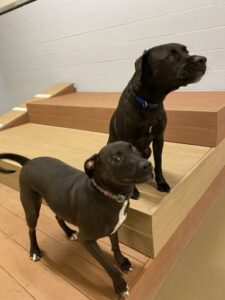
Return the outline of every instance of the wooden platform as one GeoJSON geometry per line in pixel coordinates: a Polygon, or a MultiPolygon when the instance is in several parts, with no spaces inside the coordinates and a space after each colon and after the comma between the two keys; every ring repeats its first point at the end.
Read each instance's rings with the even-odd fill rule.
{"type": "MultiPolygon", "coordinates": [[[[154,184],[140,185],[141,197],[139,201],[131,200],[131,207],[126,222],[119,231],[123,251],[135,265],[135,272],[126,276],[130,289],[130,299],[153,299],[171,269],[205,216],[220,195],[225,192],[225,145],[224,92],[219,93],[177,93],[172,95],[172,99],[165,102],[169,118],[168,128],[174,141],[181,141],[189,144],[166,142],[163,157],[163,167],[165,175],[172,188],[169,194],[160,193],[155,189],[154,184]]],[[[18,172],[13,175],[0,174],[0,190],[0,235],[3,241],[0,253],[0,277],[3,283],[1,295],[5,299],[20,299],[24,298],[47,299],[75,298],[80,299],[118,299],[113,291],[111,282],[104,270],[94,261],[80,244],[67,241],[47,206],[43,206],[38,227],[38,237],[45,254],[41,263],[33,264],[28,259],[28,237],[18,193],[18,172]]],[[[107,134],[92,130],[103,131],[118,100],[119,94],[76,93],[72,84],[59,84],[29,100],[28,112],[25,103],[0,118],[1,128],[0,136],[1,152],[14,152],[31,158],[46,155],[58,158],[83,170],[83,161],[104,146],[107,140],[107,134]],[[66,128],[64,122],[70,128],[70,122],[74,122],[83,128],[87,126],[88,131],[66,128]],[[63,105],[62,101],[71,97],[71,103],[63,105]],[[40,113],[32,115],[29,107],[40,113]],[[32,118],[44,117],[42,122],[32,118]],[[113,96],[114,104],[107,100],[113,96]],[[40,122],[47,123],[48,125],[36,124],[40,122]],[[75,104],[74,97],[78,97],[75,104]]],[[[103,239],[100,244],[106,252],[110,252],[109,240],[103,239]]],[[[1,165],[20,170],[19,166],[12,162],[3,161],[1,165]]]]}
{"type": "MultiPolygon", "coordinates": [[[[157,191],[154,185],[140,185],[141,197],[140,201],[131,201],[131,208],[125,224],[120,231],[120,240],[135,249],[149,256],[156,256],[191,209],[195,205],[214,179],[223,168],[225,164],[225,140],[216,148],[205,147],[173,143],[166,143],[164,150],[164,173],[168,181],[172,187],[172,191],[168,194],[162,193],[157,191]]],[[[107,135],[102,133],[97,133],[29,123],[2,131],[0,136],[1,152],[15,152],[32,158],[40,156],[51,156],[62,160],[80,169],[83,169],[83,164],[85,160],[106,144],[107,135]]],[[[18,186],[18,175],[10,175],[0,174],[0,181],[14,188],[18,186]]]]}
{"type": "MultiPolygon", "coordinates": [[[[169,94],[164,102],[168,117],[168,125],[166,130],[165,139],[167,141],[207,146],[215,146],[219,144],[225,136],[225,92],[177,92],[169,94]]],[[[48,99],[33,101],[27,104],[30,121],[35,123],[79,129],[107,133],[110,119],[116,107],[121,94],[119,93],[77,93],[73,92],[68,94],[55,97],[48,99]]]]}
{"type": "Polygon", "coordinates": [[[29,122],[29,114],[28,116],[26,105],[31,102],[43,99],[48,99],[55,96],[65,95],[68,93],[73,93],[75,92],[75,88],[73,84],[69,83],[58,83],[46,90],[41,93],[36,95],[30,99],[27,99],[27,100],[23,102],[17,107],[12,108],[12,110],[0,116],[0,131],[3,130],[29,122]]]}
{"type": "MultiPolygon", "coordinates": [[[[34,263],[29,260],[28,241],[28,231],[25,223],[24,214],[18,192],[0,184],[0,235],[1,239],[0,260],[1,299],[13,300],[32,299],[53,299],[57,300],[74,298],[78,300],[89,299],[99,300],[108,299],[118,299],[113,290],[111,281],[106,273],[88,253],[80,243],[67,240],[55,220],[54,216],[46,206],[42,206],[38,224],[37,235],[39,243],[44,255],[40,262],[34,263]]],[[[223,169],[207,190],[180,225],[155,259],[150,258],[121,244],[122,251],[130,260],[134,267],[134,271],[125,276],[130,288],[130,300],[144,299],[153,300],[168,274],[206,215],[221,194],[225,192],[225,169],[223,169]]],[[[111,256],[108,239],[103,239],[99,242],[102,249],[111,256]]]]}

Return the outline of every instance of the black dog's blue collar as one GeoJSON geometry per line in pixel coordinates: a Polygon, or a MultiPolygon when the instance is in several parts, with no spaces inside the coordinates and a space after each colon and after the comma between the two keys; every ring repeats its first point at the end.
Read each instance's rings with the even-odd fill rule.
{"type": "Polygon", "coordinates": [[[143,108],[156,109],[159,105],[160,104],[155,104],[147,101],[141,97],[140,96],[136,96],[136,94],[134,98],[137,103],[143,108]]]}
{"type": "Polygon", "coordinates": [[[147,101],[141,97],[136,95],[136,93],[135,93],[131,84],[130,82],[128,86],[130,94],[130,95],[134,97],[134,99],[138,105],[139,104],[142,108],[148,109],[146,108],[150,109],[154,109],[158,108],[160,104],[151,103],[150,101],[147,101]]]}

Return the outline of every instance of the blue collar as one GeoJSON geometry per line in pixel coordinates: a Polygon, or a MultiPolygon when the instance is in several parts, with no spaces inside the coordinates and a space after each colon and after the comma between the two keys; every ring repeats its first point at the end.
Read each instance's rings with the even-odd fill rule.
{"type": "Polygon", "coordinates": [[[143,108],[148,109],[146,108],[151,109],[155,109],[159,107],[161,105],[159,104],[152,103],[148,101],[147,101],[141,97],[136,95],[131,84],[131,82],[129,82],[128,87],[130,93],[134,98],[134,99],[136,102],[137,103],[143,108]]]}
{"type": "Polygon", "coordinates": [[[156,104],[149,102],[142,98],[142,97],[134,95],[136,96],[134,98],[137,103],[143,108],[155,109],[158,108],[159,104],[156,104]]]}

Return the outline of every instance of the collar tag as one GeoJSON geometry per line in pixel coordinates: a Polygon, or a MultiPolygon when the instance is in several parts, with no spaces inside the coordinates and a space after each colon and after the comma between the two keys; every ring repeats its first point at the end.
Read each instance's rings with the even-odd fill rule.
{"type": "Polygon", "coordinates": [[[148,104],[146,100],[144,100],[143,105],[144,108],[147,108],[148,106],[148,104]]]}

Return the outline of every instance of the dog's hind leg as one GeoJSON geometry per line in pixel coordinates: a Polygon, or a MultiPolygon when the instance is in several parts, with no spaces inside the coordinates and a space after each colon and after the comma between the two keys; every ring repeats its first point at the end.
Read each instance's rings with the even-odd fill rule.
{"type": "Polygon", "coordinates": [[[37,242],[36,233],[36,227],[39,215],[41,204],[41,198],[39,194],[33,191],[29,190],[23,190],[25,191],[21,191],[20,196],[23,207],[25,212],[26,220],[27,224],[29,228],[30,248],[30,259],[35,262],[40,260],[41,256],[41,252],[37,242]]]}
{"type": "Polygon", "coordinates": [[[78,232],[74,230],[73,231],[70,227],[66,226],[68,225],[64,222],[65,221],[56,215],[56,219],[58,223],[65,233],[68,238],[68,239],[73,240],[77,240],[78,238],[78,232]]]}

